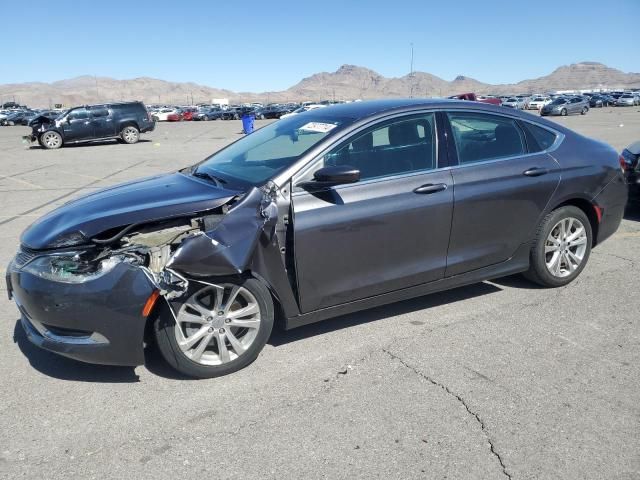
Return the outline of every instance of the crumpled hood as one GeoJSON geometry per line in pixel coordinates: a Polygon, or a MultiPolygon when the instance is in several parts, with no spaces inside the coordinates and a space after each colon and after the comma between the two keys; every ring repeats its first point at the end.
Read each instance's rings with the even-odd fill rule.
{"type": "Polygon", "coordinates": [[[29,119],[28,118],[29,126],[39,126],[43,124],[55,123],[55,119],[52,118],[44,115],[39,115],[29,119]]]}
{"type": "Polygon", "coordinates": [[[44,249],[53,247],[52,243],[64,235],[80,231],[85,237],[90,238],[110,229],[136,223],[146,222],[189,215],[220,207],[234,197],[242,192],[220,188],[209,182],[179,173],[172,173],[141,179],[100,190],[67,203],[40,218],[24,231],[21,238],[22,244],[33,249],[44,249]]]}

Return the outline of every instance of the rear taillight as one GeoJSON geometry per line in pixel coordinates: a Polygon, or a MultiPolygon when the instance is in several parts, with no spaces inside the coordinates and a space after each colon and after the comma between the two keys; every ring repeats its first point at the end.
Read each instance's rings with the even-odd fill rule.
{"type": "Polygon", "coordinates": [[[625,172],[630,166],[623,155],[621,155],[620,154],[619,159],[620,166],[623,172],[625,172]]]}
{"type": "Polygon", "coordinates": [[[603,211],[602,207],[599,206],[594,204],[593,206],[596,216],[598,223],[600,223],[602,219],[603,211]]]}

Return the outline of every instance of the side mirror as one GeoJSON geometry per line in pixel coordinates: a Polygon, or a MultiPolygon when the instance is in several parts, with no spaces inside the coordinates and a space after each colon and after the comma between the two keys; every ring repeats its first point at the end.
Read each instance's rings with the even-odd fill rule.
{"type": "Polygon", "coordinates": [[[360,180],[360,171],[357,169],[348,165],[340,165],[338,166],[327,166],[315,172],[313,180],[300,183],[296,185],[307,190],[314,190],[325,189],[337,185],[355,183],[360,180]]]}

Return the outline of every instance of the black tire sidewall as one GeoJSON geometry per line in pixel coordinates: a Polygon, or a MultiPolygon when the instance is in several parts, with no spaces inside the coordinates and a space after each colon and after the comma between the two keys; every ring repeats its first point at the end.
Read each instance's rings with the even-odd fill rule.
{"type": "Polygon", "coordinates": [[[545,217],[538,229],[530,255],[530,269],[527,276],[532,280],[544,286],[553,288],[563,286],[568,284],[578,277],[588,262],[591,250],[593,233],[589,219],[581,209],[573,206],[564,206],[553,211],[545,217]],[[587,231],[587,248],[583,259],[579,267],[569,276],[560,278],[552,275],[548,270],[546,266],[544,250],[546,240],[552,229],[560,220],[569,217],[577,218],[584,226],[587,231]]]}
{"type": "MultiPolygon", "coordinates": [[[[178,345],[174,332],[175,320],[167,308],[163,310],[154,323],[154,331],[158,347],[163,357],[174,369],[187,376],[197,378],[211,378],[226,375],[243,369],[255,360],[261,352],[270,336],[274,322],[274,308],[270,292],[261,282],[253,278],[239,280],[219,280],[215,283],[232,283],[246,288],[256,299],[260,308],[260,316],[261,320],[258,335],[247,351],[238,358],[225,364],[213,366],[207,366],[196,363],[185,356],[178,345]]],[[[203,286],[199,285],[184,296],[185,300],[203,286]]]]}

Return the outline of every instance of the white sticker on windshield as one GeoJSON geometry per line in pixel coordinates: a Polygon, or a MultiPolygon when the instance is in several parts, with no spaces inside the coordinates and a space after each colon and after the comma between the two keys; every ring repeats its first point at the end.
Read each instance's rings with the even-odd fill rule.
{"type": "Polygon", "coordinates": [[[310,122],[299,128],[300,131],[313,132],[322,133],[326,133],[330,131],[338,125],[328,123],[314,122],[310,122]]]}

